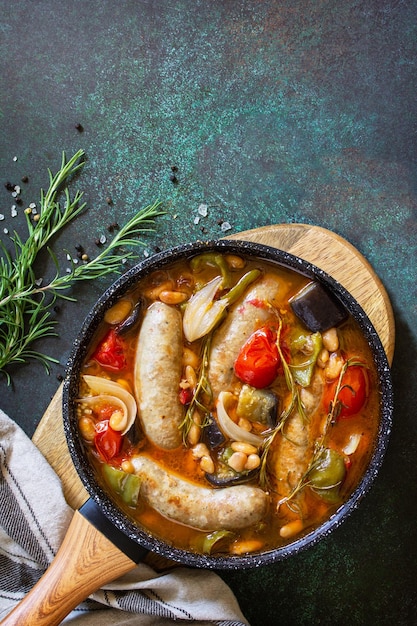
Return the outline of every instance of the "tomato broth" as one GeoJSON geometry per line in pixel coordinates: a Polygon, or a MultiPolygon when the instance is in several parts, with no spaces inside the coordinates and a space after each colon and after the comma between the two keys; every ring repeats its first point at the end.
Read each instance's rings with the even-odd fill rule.
{"type": "MultiPolygon", "coordinates": [[[[309,533],[335,512],[358,485],[372,454],[379,424],[379,399],[377,375],[371,351],[357,323],[347,313],[341,321],[321,320],[322,330],[311,330],[292,303],[314,281],[283,266],[243,256],[205,253],[145,276],[106,311],[82,365],[77,406],[80,438],[103,488],[132,521],[169,545],[198,553],[239,555],[273,550],[309,533]],[[214,500],[204,500],[213,492],[231,494],[227,520],[214,500]],[[171,428],[174,444],[155,438],[147,421],[159,420],[159,431],[171,428]],[[244,524],[245,508],[253,496],[260,510],[244,524]],[[163,326],[148,323],[157,302],[163,326]],[[181,492],[185,484],[192,486],[191,496],[181,492]],[[200,512],[210,509],[211,522],[200,512]],[[241,510],[233,510],[234,494],[241,510]],[[190,517],[189,505],[200,511],[190,517]]],[[[326,318],[325,302],[319,315],[326,318]]]]}

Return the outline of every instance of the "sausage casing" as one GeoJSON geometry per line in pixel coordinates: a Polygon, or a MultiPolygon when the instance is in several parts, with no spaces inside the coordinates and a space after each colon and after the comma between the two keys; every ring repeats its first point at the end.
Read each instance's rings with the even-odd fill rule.
{"type": "Polygon", "coordinates": [[[140,495],[148,504],[162,515],[174,521],[202,530],[230,530],[248,527],[258,522],[265,516],[268,506],[268,495],[258,487],[246,485],[240,485],[219,489],[208,488],[187,481],[174,474],[169,472],[148,457],[140,455],[131,458],[136,473],[141,479],[140,495]]]}
{"type": "Polygon", "coordinates": [[[182,356],[182,318],[179,310],[161,302],[154,302],[146,311],[141,327],[136,348],[134,377],[136,398],[138,403],[139,414],[143,429],[148,438],[156,445],[165,449],[172,449],[177,447],[181,444],[182,438],[180,427],[183,415],[183,408],[179,399],[179,386],[181,378],[182,356]]]}

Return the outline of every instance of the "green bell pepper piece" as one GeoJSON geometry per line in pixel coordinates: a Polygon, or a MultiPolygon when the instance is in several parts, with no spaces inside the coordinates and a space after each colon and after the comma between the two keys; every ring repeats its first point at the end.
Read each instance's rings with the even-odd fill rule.
{"type": "Polygon", "coordinates": [[[312,376],[317,360],[322,348],[322,336],[320,332],[309,335],[301,335],[292,341],[291,342],[291,351],[301,351],[306,344],[309,344],[310,350],[309,355],[303,354],[292,364],[293,377],[298,384],[303,387],[307,387],[310,385],[312,376]],[[300,361],[301,356],[303,360],[300,361]]]}
{"type": "Polygon", "coordinates": [[[107,484],[114,492],[118,494],[127,505],[134,507],[137,505],[139,494],[141,481],[137,475],[128,473],[114,467],[108,464],[103,464],[102,471],[104,478],[107,484]]]}

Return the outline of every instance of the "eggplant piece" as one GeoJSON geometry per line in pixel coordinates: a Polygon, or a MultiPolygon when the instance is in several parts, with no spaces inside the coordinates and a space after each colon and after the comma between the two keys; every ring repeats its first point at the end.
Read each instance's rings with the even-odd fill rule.
{"type": "Polygon", "coordinates": [[[277,425],[278,416],[279,398],[272,391],[265,389],[258,389],[248,385],[243,385],[239,395],[236,411],[238,417],[246,419],[252,422],[258,422],[265,425],[269,428],[273,428],[277,425]]]}
{"type": "Polygon", "coordinates": [[[305,325],[311,332],[323,332],[331,328],[339,325],[347,319],[348,314],[341,302],[330,293],[318,282],[311,282],[293,297],[290,301],[291,308],[295,314],[305,325]]]}
{"type": "Polygon", "coordinates": [[[241,472],[238,472],[228,465],[228,460],[233,453],[232,449],[229,445],[217,451],[217,458],[213,459],[215,464],[215,470],[212,474],[206,472],[205,476],[209,483],[215,487],[225,487],[233,485],[242,484],[252,481],[256,478],[259,473],[259,467],[252,470],[245,470],[241,472]]]}
{"type": "Polygon", "coordinates": [[[214,450],[225,443],[226,439],[224,435],[220,429],[216,421],[212,415],[210,415],[207,420],[207,422],[203,430],[203,440],[206,444],[210,450],[214,450]]]}
{"type": "Polygon", "coordinates": [[[143,310],[145,306],[145,301],[143,297],[139,297],[130,314],[126,319],[117,326],[116,331],[119,335],[123,334],[127,332],[133,328],[139,321],[143,310]]]}
{"type": "Polygon", "coordinates": [[[259,472],[259,469],[255,469],[247,472],[242,473],[238,473],[234,472],[226,475],[221,475],[214,473],[210,474],[206,472],[205,476],[209,483],[215,487],[219,488],[224,487],[246,483],[254,480],[259,472]]]}

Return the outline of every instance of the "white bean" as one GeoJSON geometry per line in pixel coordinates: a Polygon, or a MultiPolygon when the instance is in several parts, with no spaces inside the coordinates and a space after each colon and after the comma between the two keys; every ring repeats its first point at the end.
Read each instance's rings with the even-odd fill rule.
{"type": "Polygon", "coordinates": [[[337,353],[331,353],[328,361],[324,370],[325,375],[328,380],[332,380],[336,379],[339,375],[341,371],[344,364],[343,358],[337,353]]]}
{"type": "Polygon", "coordinates": [[[209,451],[207,445],[203,443],[197,443],[199,444],[195,445],[192,451],[193,457],[197,459],[201,459],[204,456],[209,456],[209,451]]]}
{"type": "Polygon", "coordinates": [[[322,334],[323,346],[330,352],[336,352],[339,348],[339,340],[337,330],[335,327],[329,329],[322,334]]]}
{"type": "Polygon", "coordinates": [[[230,457],[228,460],[228,465],[237,472],[242,472],[244,469],[248,458],[247,455],[241,452],[234,452],[230,457]]]}
{"type": "Polygon", "coordinates": [[[252,454],[256,454],[257,452],[257,448],[253,445],[246,442],[238,441],[234,441],[231,443],[231,447],[234,452],[241,452],[247,455],[248,456],[252,454]]]}
{"type": "Polygon", "coordinates": [[[214,472],[214,463],[211,457],[207,455],[204,455],[201,459],[200,464],[200,468],[205,472],[211,474],[214,472]]]}
{"type": "Polygon", "coordinates": [[[244,467],[244,469],[249,471],[255,469],[259,467],[261,462],[260,458],[258,454],[250,454],[248,457],[244,467]]]}

